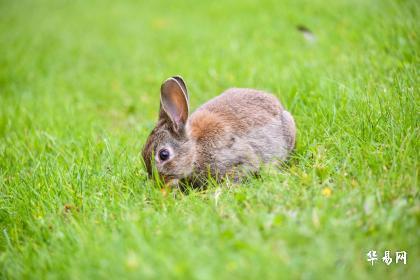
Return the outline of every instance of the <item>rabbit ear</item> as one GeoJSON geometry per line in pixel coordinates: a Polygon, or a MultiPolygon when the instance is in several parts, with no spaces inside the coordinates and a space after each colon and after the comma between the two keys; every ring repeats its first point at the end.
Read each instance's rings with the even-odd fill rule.
{"type": "Polygon", "coordinates": [[[176,76],[171,77],[176,80],[182,88],[183,91],[186,96],[188,103],[189,101],[189,97],[185,82],[184,81],[182,77],[178,75],[176,76]]]}
{"type": "Polygon", "coordinates": [[[162,85],[161,88],[161,107],[160,118],[167,117],[172,124],[174,131],[178,133],[184,126],[188,118],[189,109],[188,100],[185,84],[180,76],[167,79],[162,85]]]}

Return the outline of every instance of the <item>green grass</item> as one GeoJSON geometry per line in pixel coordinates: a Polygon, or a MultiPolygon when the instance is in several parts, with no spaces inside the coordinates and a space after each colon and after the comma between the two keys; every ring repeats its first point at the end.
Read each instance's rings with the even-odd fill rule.
{"type": "Polygon", "coordinates": [[[419,154],[419,10],[419,1],[323,1],[223,1],[174,1],[146,3],[131,1],[2,1],[0,5],[0,278],[105,279],[133,278],[260,279],[298,278],[337,279],[373,278],[415,279],[419,272],[420,245],[419,154]],[[182,74],[188,85],[193,109],[231,86],[259,88],[276,93],[295,118],[298,128],[297,149],[287,168],[277,172],[265,169],[262,176],[240,185],[224,184],[185,194],[174,192],[165,195],[148,180],[140,158],[141,148],[157,117],[160,83],[173,74],[182,74]],[[365,254],[375,249],[381,259],[385,250],[390,250],[394,261],[389,267],[380,260],[372,267],[365,254]],[[317,37],[314,43],[306,41],[296,28],[299,23],[309,27],[317,37]],[[395,250],[408,251],[408,265],[395,264],[395,250]]]}

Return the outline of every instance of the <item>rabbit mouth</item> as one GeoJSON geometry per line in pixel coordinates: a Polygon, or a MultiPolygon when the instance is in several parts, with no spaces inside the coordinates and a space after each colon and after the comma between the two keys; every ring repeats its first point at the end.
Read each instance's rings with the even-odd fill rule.
{"type": "Polygon", "coordinates": [[[176,176],[172,175],[161,174],[161,176],[160,174],[161,179],[165,185],[169,184],[172,181],[178,180],[178,178],[176,176]]]}
{"type": "Polygon", "coordinates": [[[178,185],[180,179],[177,177],[173,175],[165,175],[161,174],[160,177],[160,179],[164,186],[169,187],[174,187],[178,185]]]}
{"type": "Polygon", "coordinates": [[[169,187],[173,187],[178,185],[179,181],[179,179],[171,179],[167,181],[165,181],[165,186],[169,187]]]}

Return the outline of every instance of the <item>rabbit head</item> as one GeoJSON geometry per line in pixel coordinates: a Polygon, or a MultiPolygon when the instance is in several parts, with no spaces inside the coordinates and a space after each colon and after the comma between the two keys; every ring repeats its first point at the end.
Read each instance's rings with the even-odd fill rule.
{"type": "Polygon", "coordinates": [[[156,171],[163,182],[168,183],[173,180],[177,180],[185,177],[192,173],[195,154],[194,144],[188,138],[186,131],[186,126],[189,113],[189,105],[187,89],[182,77],[176,76],[166,80],[161,86],[160,105],[159,119],[155,127],[149,136],[143,149],[142,155],[147,171],[150,177],[156,171]]]}

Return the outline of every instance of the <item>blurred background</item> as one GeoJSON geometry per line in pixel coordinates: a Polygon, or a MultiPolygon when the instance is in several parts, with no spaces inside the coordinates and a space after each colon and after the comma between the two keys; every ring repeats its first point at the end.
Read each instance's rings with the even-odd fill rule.
{"type": "MultiPolygon", "coordinates": [[[[393,72],[394,62],[410,54],[413,34],[404,34],[390,18],[400,18],[398,6],[392,1],[208,1],[43,1],[1,1],[1,73],[2,97],[19,94],[19,98],[32,100],[34,110],[52,110],[51,114],[83,113],[86,119],[92,114],[100,113],[104,121],[117,127],[128,125],[126,116],[134,115],[137,123],[146,123],[155,117],[160,83],[169,76],[178,74],[184,77],[190,90],[193,108],[231,86],[254,87],[275,92],[290,110],[294,110],[301,94],[315,107],[313,87],[319,85],[327,87],[341,83],[345,86],[345,79],[364,81],[357,75],[358,69],[378,64],[393,72]],[[384,58],[381,52],[386,52],[390,46],[394,50],[384,58]],[[389,34],[392,41],[384,41],[380,38],[389,34]]],[[[324,97],[333,93],[323,92],[324,97]]],[[[296,114],[303,114],[303,107],[296,114]]]]}

